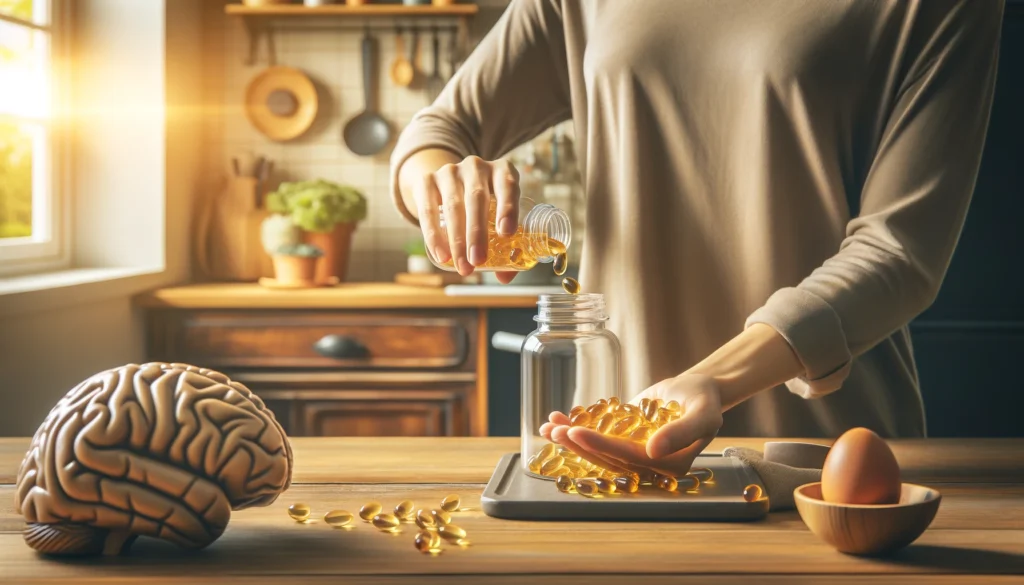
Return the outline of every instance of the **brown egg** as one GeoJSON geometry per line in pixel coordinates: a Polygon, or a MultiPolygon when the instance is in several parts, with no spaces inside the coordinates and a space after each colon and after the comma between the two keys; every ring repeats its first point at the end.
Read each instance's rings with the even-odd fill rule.
{"type": "Polygon", "coordinates": [[[866,428],[854,428],[846,432],[835,441],[823,465],[821,483],[823,500],[833,503],[871,505],[898,503],[901,490],[900,468],[890,448],[877,434],[866,428]]]}

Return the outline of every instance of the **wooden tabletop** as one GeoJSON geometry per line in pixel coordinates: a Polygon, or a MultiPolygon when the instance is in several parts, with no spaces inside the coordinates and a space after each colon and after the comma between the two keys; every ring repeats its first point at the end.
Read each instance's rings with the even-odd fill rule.
{"type": "MultiPolygon", "coordinates": [[[[296,467],[293,487],[271,506],[235,512],[224,536],[202,552],[184,553],[153,539],[140,539],[128,557],[58,561],[41,558],[25,545],[19,533],[23,524],[13,507],[13,482],[28,439],[0,439],[0,582],[73,582],[300,583],[430,583],[459,584],[671,582],[716,583],[856,583],[897,581],[901,583],[1020,583],[1024,568],[1024,440],[918,440],[890,441],[906,480],[935,487],[944,497],[932,526],[915,544],[887,559],[854,558],[834,551],[808,531],[795,511],[771,513],[767,519],[750,523],[639,523],[506,521],[487,517],[480,509],[479,496],[501,454],[518,450],[518,439],[496,438],[422,439],[400,438],[297,438],[293,440],[296,467]],[[360,521],[353,530],[332,530],[320,522],[298,525],[286,516],[286,506],[299,501],[309,503],[316,516],[336,507],[354,511],[372,499],[390,507],[407,498],[420,507],[435,507],[444,494],[459,493],[467,509],[456,513],[454,521],[467,530],[471,544],[466,548],[450,547],[434,558],[413,549],[414,526],[404,525],[398,535],[383,534],[360,521]]],[[[731,445],[761,448],[764,440],[719,438],[708,449],[714,452],[731,445]]]]}
{"type": "Polygon", "coordinates": [[[497,295],[485,296],[469,295],[449,296],[440,288],[419,287],[386,283],[347,283],[332,287],[296,290],[268,289],[257,284],[241,283],[215,283],[188,285],[159,289],[139,295],[136,299],[136,305],[153,308],[216,309],[379,309],[534,308],[537,302],[537,295],[497,295]]]}

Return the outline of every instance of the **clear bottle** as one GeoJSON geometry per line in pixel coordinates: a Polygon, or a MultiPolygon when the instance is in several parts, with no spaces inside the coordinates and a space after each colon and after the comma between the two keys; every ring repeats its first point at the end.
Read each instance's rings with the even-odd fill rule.
{"type": "MultiPolygon", "coordinates": [[[[488,213],[488,246],[486,262],[474,269],[478,271],[528,271],[540,263],[550,263],[560,254],[565,254],[571,242],[571,224],[568,214],[551,204],[538,203],[527,197],[521,197],[519,201],[519,225],[513,236],[498,235],[496,228],[496,201],[492,196],[488,213]]],[[[432,251],[428,250],[428,258],[437,267],[447,271],[456,271],[452,258],[442,264],[434,257],[432,251]]],[[[442,229],[447,229],[442,207],[440,224],[442,229]]]]}
{"type": "Polygon", "coordinates": [[[621,403],[627,401],[623,395],[620,374],[621,350],[619,340],[605,325],[607,320],[603,295],[595,293],[540,295],[538,302],[537,329],[527,336],[523,343],[521,355],[522,381],[522,400],[521,459],[524,472],[535,477],[545,477],[529,465],[549,442],[539,434],[541,425],[547,422],[551,413],[557,411],[568,414],[574,406],[589,406],[601,399],[618,398],[621,403]]]}

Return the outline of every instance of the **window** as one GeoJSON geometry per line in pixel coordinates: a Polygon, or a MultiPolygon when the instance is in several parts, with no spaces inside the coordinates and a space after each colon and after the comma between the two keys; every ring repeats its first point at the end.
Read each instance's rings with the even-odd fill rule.
{"type": "Polygon", "coordinates": [[[0,0],[0,274],[48,263],[61,259],[62,230],[62,200],[58,182],[59,152],[54,110],[56,100],[55,45],[52,0],[0,0]]]}

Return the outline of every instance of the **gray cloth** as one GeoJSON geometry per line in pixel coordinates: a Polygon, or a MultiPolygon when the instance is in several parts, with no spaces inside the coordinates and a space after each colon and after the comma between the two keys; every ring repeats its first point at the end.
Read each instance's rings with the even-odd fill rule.
{"type": "Polygon", "coordinates": [[[783,0],[647,0],[643,1],[515,0],[431,106],[417,114],[401,135],[392,156],[392,194],[401,213],[414,222],[397,189],[398,170],[411,154],[430,147],[493,160],[557,122],[572,119],[586,196],[586,238],[579,278],[584,290],[605,294],[612,329],[622,341],[624,382],[630,396],[697,363],[753,322],[769,324],[790,343],[803,365],[803,373],[780,387],[763,392],[727,412],[720,436],[833,437],[860,425],[888,438],[924,436],[924,414],[907,324],[933,301],[943,279],[968,208],[984,143],[995,81],[1003,0],[811,1],[783,0]]]}
{"type": "Polygon", "coordinates": [[[762,453],[753,449],[736,447],[727,447],[722,452],[723,456],[735,457],[752,467],[761,479],[767,493],[769,501],[769,510],[773,512],[792,509],[795,507],[794,498],[794,490],[801,485],[821,481],[821,469],[793,467],[781,462],[765,460],[762,453]]]}

